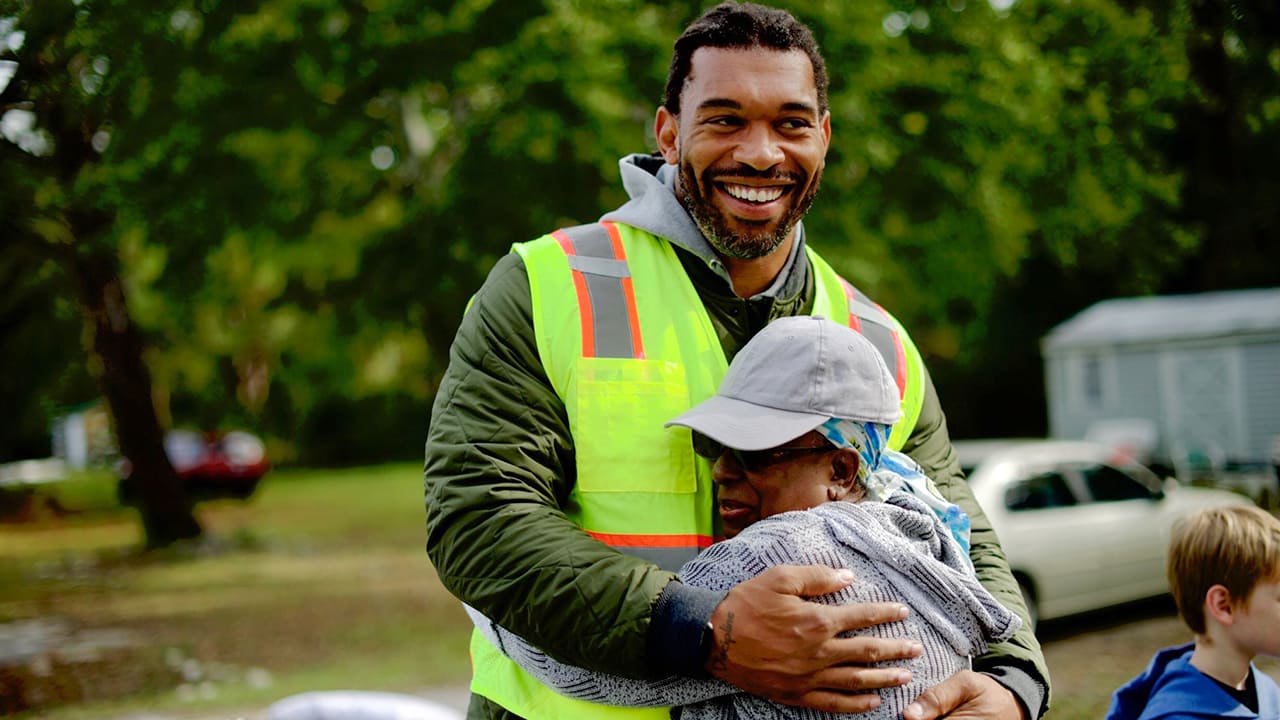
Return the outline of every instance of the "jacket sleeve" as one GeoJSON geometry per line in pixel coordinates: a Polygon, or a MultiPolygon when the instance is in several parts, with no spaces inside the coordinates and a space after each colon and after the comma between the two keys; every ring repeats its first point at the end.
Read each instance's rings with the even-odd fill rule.
{"type": "Polygon", "coordinates": [[[490,621],[471,608],[466,608],[478,630],[509,658],[544,685],[567,697],[603,704],[630,707],[666,707],[710,700],[741,691],[726,682],[708,677],[695,678],[672,675],[655,679],[628,678],[557,662],[523,639],[490,621]]]}
{"type": "Polygon", "coordinates": [[[1022,627],[1010,640],[992,645],[987,654],[975,659],[974,669],[992,676],[1017,695],[1033,719],[1043,716],[1049,705],[1050,691],[1048,670],[1024,601],[1001,548],[995,532],[965,479],[949,437],[944,414],[935,388],[926,370],[923,405],[916,425],[902,450],[920,464],[927,475],[933,479],[944,496],[967,512],[971,521],[971,558],[981,584],[1006,607],[1016,612],[1023,622],[1022,627]]]}
{"type": "Polygon", "coordinates": [[[625,555],[591,538],[561,512],[575,477],[574,452],[565,409],[546,377],[536,348],[527,271],[514,253],[499,260],[465,314],[450,353],[450,363],[436,394],[426,445],[424,476],[428,553],[445,587],[455,596],[562,662],[625,676],[647,676],[646,639],[653,606],[674,575],[640,559],[625,555]]]}

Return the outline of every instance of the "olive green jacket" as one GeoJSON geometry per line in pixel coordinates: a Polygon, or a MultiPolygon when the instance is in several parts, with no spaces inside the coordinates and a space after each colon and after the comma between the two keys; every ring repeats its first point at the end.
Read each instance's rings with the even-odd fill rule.
{"type": "MultiPolygon", "coordinates": [[[[496,264],[462,321],[433,408],[426,449],[425,478],[427,550],[443,584],[458,598],[563,662],[620,675],[655,678],[670,668],[654,667],[647,641],[656,602],[676,576],[642,559],[617,552],[573,525],[562,511],[575,478],[574,446],[564,406],[545,374],[536,348],[528,276],[519,256],[510,253],[496,264]]],[[[975,669],[991,674],[1012,690],[1037,718],[1048,706],[1048,674],[1023,602],[992,529],[965,482],[949,440],[944,417],[932,382],[926,377],[924,403],[917,425],[904,448],[934,480],[943,494],[970,514],[972,525],[971,557],[983,585],[1024,619],[1024,630],[975,661],[975,669]]],[[[768,320],[807,312],[813,301],[813,276],[802,253],[803,229],[774,296],[738,299],[704,248],[675,247],[710,316],[729,360],[768,320]]],[[[472,717],[502,716],[500,709],[472,701],[472,717]]]]}

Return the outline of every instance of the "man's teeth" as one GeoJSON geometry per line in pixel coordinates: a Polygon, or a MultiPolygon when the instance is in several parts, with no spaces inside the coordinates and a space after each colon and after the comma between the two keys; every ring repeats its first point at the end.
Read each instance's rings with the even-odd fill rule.
{"type": "Polygon", "coordinates": [[[741,185],[725,184],[725,189],[732,196],[741,200],[760,203],[773,201],[781,197],[785,189],[781,187],[757,187],[741,185]]]}

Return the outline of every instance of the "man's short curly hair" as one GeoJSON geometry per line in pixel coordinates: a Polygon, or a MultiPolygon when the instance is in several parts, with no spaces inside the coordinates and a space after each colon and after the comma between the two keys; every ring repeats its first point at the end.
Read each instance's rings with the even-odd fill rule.
{"type": "Polygon", "coordinates": [[[683,88],[691,71],[692,56],[698,49],[704,47],[743,49],[759,47],[781,51],[802,50],[811,61],[818,98],[818,111],[824,114],[828,107],[828,78],[825,61],[809,28],[785,11],[753,3],[741,3],[729,0],[712,8],[688,26],[675,43],[663,104],[673,114],[679,115],[683,88]]]}

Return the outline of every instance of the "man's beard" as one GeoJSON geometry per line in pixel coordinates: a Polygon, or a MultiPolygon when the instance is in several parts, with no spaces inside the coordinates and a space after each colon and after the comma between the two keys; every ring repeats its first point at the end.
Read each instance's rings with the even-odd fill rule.
{"type": "Polygon", "coordinates": [[[821,168],[817,172],[812,183],[806,183],[808,176],[803,173],[788,173],[777,171],[761,172],[744,165],[732,170],[709,168],[703,172],[701,185],[694,181],[694,173],[690,164],[685,162],[680,165],[680,199],[703,234],[717,253],[726,258],[750,260],[769,255],[783,243],[812,204],[821,180],[821,168]],[[797,188],[805,188],[804,192],[783,215],[771,231],[768,227],[771,221],[752,221],[736,219],[737,224],[749,226],[746,231],[735,231],[730,226],[729,218],[702,190],[714,188],[714,178],[719,175],[727,175],[775,180],[784,179],[794,184],[788,193],[797,188]]]}

